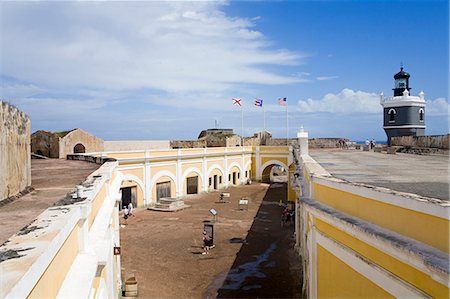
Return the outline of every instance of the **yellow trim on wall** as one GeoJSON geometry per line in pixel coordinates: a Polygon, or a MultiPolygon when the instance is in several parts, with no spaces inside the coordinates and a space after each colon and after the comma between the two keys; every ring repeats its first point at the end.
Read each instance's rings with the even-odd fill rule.
{"type": "Polygon", "coordinates": [[[316,228],[327,236],[357,252],[361,255],[405,281],[433,297],[438,298],[449,298],[450,294],[450,289],[434,280],[427,274],[415,268],[404,263],[393,257],[358,239],[315,217],[316,228]]]}
{"type": "Polygon", "coordinates": [[[359,273],[321,246],[317,244],[317,298],[396,298],[359,273]]]}
{"type": "Polygon", "coordinates": [[[326,186],[314,183],[314,198],[340,211],[360,218],[403,235],[413,238],[445,252],[449,252],[449,244],[450,232],[449,221],[441,218],[392,205],[326,186]]]}
{"type": "Polygon", "coordinates": [[[78,252],[78,225],[75,225],[68,237],[59,250],[28,296],[26,298],[35,298],[39,299],[44,298],[55,298],[57,295],[72,264],[78,252]]]}

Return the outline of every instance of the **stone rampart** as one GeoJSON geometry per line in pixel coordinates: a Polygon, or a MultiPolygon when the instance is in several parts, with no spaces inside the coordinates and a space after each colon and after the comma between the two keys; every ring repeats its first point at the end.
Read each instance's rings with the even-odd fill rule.
{"type": "Polygon", "coordinates": [[[30,122],[29,117],[15,107],[6,102],[0,101],[0,201],[17,194],[26,188],[31,185],[31,160],[30,137],[30,122]]]}
{"type": "Polygon", "coordinates": [[[31,151],[36,154],[51,158],[59,158],[59,139],[57,135],[51,132],[40,130],[31,134],[31,151]]]}
{"type": "Polygon", "coordinates": [[[104,147],[104,142],[103,140],[80,129],[75,129],[60,139],[59,144],[60,144],[59,149],[59,158],[66,158],[67,155],[75,153],[75,146],[81,145],[85,153],[94,152],[99,152],[103,151],[104,147]]]}
{"type": "Polygon", "coordinates": [[[433,148],[444,149],[449,150],[449,138],[450,134],[445,135],[423,136],[409,136],[391,137],[391,146],[402,146],[416,148],[414,147],[427,148],[433,148]]]}
{"type": "Polygon", "coordinates": [[[204,140],[173,140],[171,141],[170,142],[170,148],[174,149],[183,148],[202,148],[206,147],[206,141],[204,140]]]}

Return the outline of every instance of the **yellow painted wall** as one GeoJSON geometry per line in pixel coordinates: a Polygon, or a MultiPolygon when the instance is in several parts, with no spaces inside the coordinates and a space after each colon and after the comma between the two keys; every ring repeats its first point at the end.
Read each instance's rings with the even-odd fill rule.
{"type": "Polygon", "coordinates": [[[176,164],[174,163],[173,165],[163,166],[151,166],[151,175],[153,176],[157,175],[158,172],[163,171],[168,171],[172,173],[175,177],[176,171],[176,164]]]}
{"type": "Polygon", "coordinates": [[[261,166],[262,166],[267,162],[272,160],[279,161],[285,164],[286,165],[288,165],[288,161],[287,157],[263,157],[265,156],[261,157],[261,166]]]}
{"type": "Polygon", "coordinates": [[[220,166],[223,170],[224,168],[224,163],[222,159],[218,161],[209,161],[207,160],[206,162],[207,166],[206,168],[208,172],[212,166],[216,165],[220,166]]]}
{"type": "Polygon", "coordinates": [[[252,159],[251,168],[251,175],[252,175],[251,177],[253,181],[254,179],[255,181],[257,172],[256,169],[256,156],[254,156],[252,155],[251,161],[252,159]]]}
{"type": "Polygon", "coordinates": [[[183,163],[182,166],[182,173],[184,173],[187,169],[192,167],[197,168],[197,169],[201,174],[202,168],[202,163],[200,162],[193,162],[191,163],[183,163]]]}
{"type": "Polygon", "coordinates": [[[92,203],[92,208],[90,213],[88,217],[88,228],[90,229],[94,221],[96,216],[102,205],[107,195],[107,186],[105,183],[94,199],[92,203]]]}
{"type": "Polygon", "coordinates": [[[133,159],[144,158],[145,156],[145,152],[115,152],[113,153],[108,153],[107,156],[112,158],[121,159],[133,159]]]}
{"type": "Polygon", "coordinates": [[[76,224],[72,231],[47,268],[27,298],[35,298],[39,299],[44,298],[55,298],[58,293],[71,266],[78,252],[78,227],[76,224]]]}
{"type": "Polygon", "coordinates": [[[345,263],[321,246],[317,244],[317,292],[318,298],[394,298],[394,297],[372,282],[354,270],[345,263]]]}
{"type": "MultiPolygon", "coordinates": [[[[384,252],[379,250],[372,246],[342,231],[331,225],[316,218],[315,221],[317,229],[334,240],[350,248],[371,261],[412,285],[435,298],[450,298],[449,288],[433,280],[430,276],[419,270],[400,261],[384,252]]],[[[346,275],[343,272],[342,275],[346,275]]]]}
{"type": "Polygon", "coordinates": [[[417,240],[439,249],[445,252],[449,252],[450,224],[448,220],[381,202],[319,184],[314,183],[314,198],[319,201],[331,206],[338,210],[360,218],[417,240]]]}
{"type": "Polygon", "coordinates": [[[296,167],[294,163],[293,163],[289,166],[289,170],[287,176],[288,184],[287,188],[288,192],[288,201],[291,202],[295,202],[297,195],[294,189],[292,188],[291,183],[291,175],[292,177],[296,169],[296,167]]]}
{"type": "Polygon", "coordinates": [[[121,170],[121,172],[125,175],[127,174],[136,176],[137,177],[142,181],[140,182],[144,182],[144,169],[143,167],[141,168],[131,169],[121,170]]]}

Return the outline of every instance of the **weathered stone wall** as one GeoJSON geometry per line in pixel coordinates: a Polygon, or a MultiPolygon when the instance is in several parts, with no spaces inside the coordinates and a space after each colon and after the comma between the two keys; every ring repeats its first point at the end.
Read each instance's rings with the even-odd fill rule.
{"type": "Polygon", "coordinates": [[[449,150],[449,134],[445,135],[423,136],[411,136],[391,137],[391,146],[406,146],[410,147],[433,148],[444,149],[449,150]]]}
{"type": "Polygon", "coordinates": [[[234,136],[227,137],[226,140],[226,147],[231,147],[240,146],[242,141],[240,136],[238,135],[232,135],[234,136]]]}
{"type": "Polygon", "coordinates": [[[170,148],[174,149],[183,148],[202,148],[206,147],[206,141],[204,140],[173,140],[171,141],[170,142],[170,148]]]}
{"type": "MultiPolygon", "coordinates": [[[[286,146],[286,138],[277,138],[275,139],[269,139],[266,141],[266,145],[271,146],[286,146]]],[[[296,144],[297,140],[298,139],[288,139],[289,146],[290,145],[296,144]]]]}
{"type": "Polygon", "coordinates": [[[0,101],[0,201],[17,194],[27,187],[31,185],[31,159],[30,136],[30,120],[26,115],[15,107],[5,102],[0,101]]]}
{"type": "Polygon", "coordinates": [[[40,130],[35,132],[31,136],[31,152],[48,157],[53,158],[59,158],[59,139],[54,133],[46,131],[40,130]]]}
{"type": "Polygon", "coordinates": [[[309,148],[338,148],[339,146],[339,140],[350,141],[349,139],[343,138],[311,138],[313,139],[309,139],[309,148]]]}
{"type": "Polygon", "coordinates": [[[103,140],[80,129],[75,129],[60,139],[59,144],[59,158],[65,158],[69,154],[74,154],[74,147],[78,144],[82,144],[85,148],[85,153],[94,152],[99,152],[103,151],[104,147],[104,142],[103,140]]]}

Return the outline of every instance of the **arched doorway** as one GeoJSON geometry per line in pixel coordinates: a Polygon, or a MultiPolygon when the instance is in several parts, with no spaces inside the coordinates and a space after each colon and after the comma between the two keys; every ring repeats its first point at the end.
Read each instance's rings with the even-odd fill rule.
{"type": "Polygon", "coordinates": [[[73,149],[73,152],[76,153],[85,153],[85,146],[83,144],[79,143],[75,145],[73,149]]]}
{"type": "Polygon", "coordinates": [[[265,183],[277,182],[282,183],[287,183],[287,179],[288,169],[286,169],[283,165],[279,164],[270,164],[265,167],[262,172],[261,179],[262,182],[265,183]]]}

